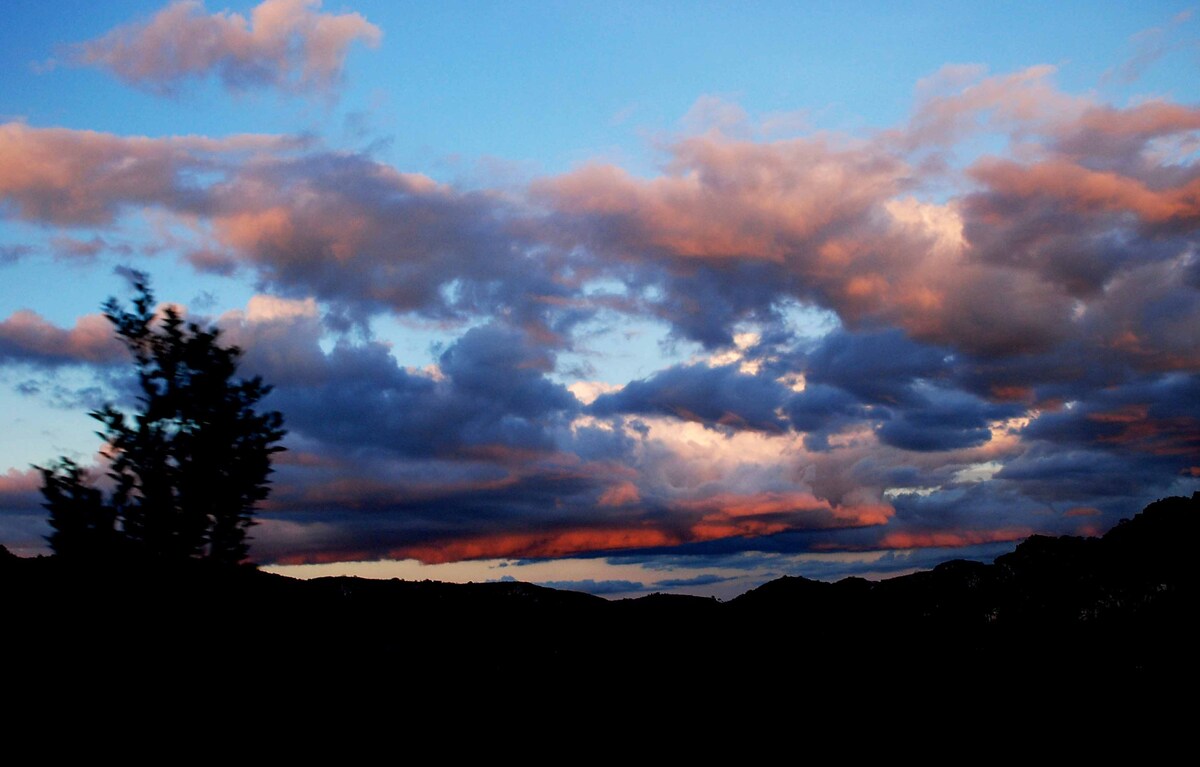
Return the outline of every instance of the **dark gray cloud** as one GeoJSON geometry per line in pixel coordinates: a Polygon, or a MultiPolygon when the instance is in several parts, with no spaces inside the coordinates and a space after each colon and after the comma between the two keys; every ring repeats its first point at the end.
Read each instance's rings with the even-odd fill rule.
{"type": "MultiPolygon", "coordinates": [[[[537,584],[549,588],[582,592],[597,595],[606,595],[643,592],[649,589],[644,583],[635,581],[614,579],[599,580],[589,579],[553,581],[540,582],[537,584]]],[[[516,580],[508,576],[507,580],[516,580]]]]}
{"type": "Polygon", "coordinates": [[[22,244],[0,244],[0,265],[11,264],[16,262],[28,256],[37,250],[31,246],[22,244]]]}
{"type": "Polygon", "coordinates": [[[655,581],[652,585],[652,589],[675,589],[689,587],[712,585],[725,582],[733,579],[728,576],[720,576],[712,574],[704,574],[686,578],[678,578],[666,579],[655,581]]]}
{"type": "MultiPolygon", "coordinates": [[[[660,591],[692,590],[698,587],[714,585],[731,581],[732,577],[708,574],[685,578],[666,579],[649,582],[615,579],[597,580],[593,579],[541,581],[537,584],[550,588],[582,592],[596,595],[637,594],[660,591]]],[[[499,580],[516,580],[510,576],[505,576],[499,580]]]]}
{"type": "Polygon", "coordinates": [[[791,397],[784,406],[784,410],[795,430],[806,432],[805,443],[809,450],[824,450],[829,448],[829,437],[855,424],[888,416],[887,412],[875,410],[850,393],[839,388],[819,383],[811,383],[801,392],[791,397]]]}
{"type": "Polygon", "coordinates": [[[1021,432],[1032,448],[1019,458],[1006,464],[996,477],[1019,484],[1024,492],[1032,496],[1057,501],[1069,500],[1082,503],[1089,499],[1133,499],[1149,494],[1169,494],[1175,484],[1200,475],[1200,375],[1171,374],[1144,378],[1096,392],[1086,400],[1075,400],[1035,419],[1021,432]]]}
{"type": "Polygon", "coordinates": [[[544,376],[552,362],[546,351],[518,330],[492,325],[470,329],[440,356],[440,375],[412,373],[400,367],[383,344],[368,342],[356,345],[340,342],[326,357],[311,360],[319,369],[307,373],[308,378],[278,389],[271,404],[287,413],[290,426],[306,436],[344,450],[375,449],[406,456],[453,456],[481,448],[542,451],[554,449],[551,431],[556,421],[577,411],[580,403],[562,386],[544,376]]]}
{"type": "Polygon", "coordinates": [[[775,319],[775,307],[782,297],[780,287],[789,277],[777,264],[734,260],[712,264],[689,264],[670,271],[663,271],[650,266],[632,276],[638,286],[655,288],[657,296],[643,301],[644,310],[669,322],[677,335],[712,349],[732,344],[734,327],[740,322],[749,321],[768,323],[775,319]]]}
{"type": "Polygon", "coordinates": [[[912,341],[903,331],[894,328],[872,331],[854,332],[836,330],[826,336],[804,361],[804,371],[808,381],[832,385],[855,395],[864,402],[894,404],[904,397],[908,388],[917,379],[931,380],[947,375],[952,369],[946,351],[912,341]]]}
{"type": "Polygon", "coordinates": [[[1150,487],[1163,484],[1161,472],[1147,468],[1106,451],[1081,449],[1077,450],[1036,446],[1020,457],[1008,462],[997,475],[998,479],[1013,483],[1020,487],[1022,494],[1040,501],[1060,505],[1075,502],[1097,503],[1100,499],[1131,498],[1143,493],[1150,487]],[[1146,480],[1159,479],[1148,485],[1146,480]]]}
{"type": "Polygon", "coordinates": [[[590,405],[590,412],[599,415],[622,413],[671,415],[682,420],[699,422],[708,426],[774,432],[786,430],[786,422],[776,413],[788,389],[768,377],[741,372],[739,363],[721,366],[710,366],[703,364],[677,366],[661,371],[647,379],[631,382],[618,392],[601,395],[590,405]]]}
{"type": "Polygon", "coordinates": [[[926,386],[914,388],[906,397],[903,407],[895,408],[895,415],[881,425],[877,432],[883,443],[908,450],[923,451],[950,450],[981,445],[992,437],[989,426],[992,422],[1012,418],[1024,412],[1024,407],[1011,404],[994,404],[957,390],[926,386]]]}

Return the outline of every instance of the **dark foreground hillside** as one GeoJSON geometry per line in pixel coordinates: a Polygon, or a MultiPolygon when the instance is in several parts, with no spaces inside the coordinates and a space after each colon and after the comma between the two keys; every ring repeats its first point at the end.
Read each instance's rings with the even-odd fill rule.
{"type": "Polygon", "coordinates": [[[219,570],[192,561],[176,567],[82,567],[51,558],[19,559],[0,549],[0,598],[4,607],[2,635],[9,683],[128,685],[131,681],[167,687],[236,684],[248,689],[361,689],[367,686],[415,691],[459,685],[617,688],[634,680],[668,686],[713,681],[736,685],[860,683],[913,685],[940,681],[986,685],[1013,679],[1194,679],[1199,666],[1193,625],[1199,594],[1194,546],[1200,532],[1199,494],[1159,501],[1098,539],[1032,537],[991,565],[954,560],[926,572],[874,582],[851,578],[833,584],[783,577],[725,603],[700,598],[659,595],[618,602],[520,583],[454,584],[335,578],[300,581],[249,569],[219,570]]]}

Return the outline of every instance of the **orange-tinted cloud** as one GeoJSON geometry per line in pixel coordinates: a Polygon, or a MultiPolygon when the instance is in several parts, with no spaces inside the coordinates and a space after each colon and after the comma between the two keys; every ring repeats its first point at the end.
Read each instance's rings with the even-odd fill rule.
{"type": "Polygon", "coordinates": [[[1028,528],[1000,528],[1002,529],[979,530],[906,531],[898,531],[886,534],[879,542],[879,548],[888,549],[901,549],[939,547],[956,548],[987,543],[1015,541],[1028,537],[1033,531],[1028,528]]]}
{"type": "Polygon", "coordinates": [[[864,504],[838,505],[816,497],[810,492],[761,492],[745,495],[722,493],[706,498],[678,501],[673,508],[694,513],[702,513],[707,520],[749,518],[790,517],[794,521],[804,520],[807,528],[819,527],[862,526],[886,524],[892,513],[892,508],[885,504],[864,504]]]}
{"type": "Polygon", "coordinates": [[[678,503],[675,510],[684,514],[681,520],[699,514],[699,518],[687,524],[667,527],[646,523],[637,526],[578,528],[540,532],[503,533],[447,539],[438,543],[399,548],[389,552],[389,557],[417,559],[426,563],[450,562],[464,559],[561,557],[589,552],[667,546],[684,543],[773,534],[789,530],[885,524],[892,510],[885,506],[852,508],[834,507],[811,496],[764,493],[751,496],[727,496],[701,501],[678,503]]]}
{"type": "Polygon", "coordinates": [[[428,564],[450,562],[470,559],[562,557],[583,552],[613,550],[674,545],[682,541],[682,537],[671,532],[649,527],[574,529],[557,531],[508,533],[451,539],[441,543],[398,548],[387,553],[390,558],[412,558],[428,564]]]}
{"type": "MultiPolygon", "coordinates": [[[[442,563],[470,559],[563,557],[592,552],[662,547],[688,543],[768,535],[795,530],[833,530],[886,524],[893,512],[889,505],[834,505],[804,493],[758,493],[746,495],[723,494],[714,498],[675,502],[668,515],[629,518],[633,503],[600,505],[627,519],[614,521],[604,513],[595,514],[588,522],[579,521],[585,511],[568,512],[574,520],[568,522],[565,514],[537,513],[542,528],[478,533],[466,528],[452,534],[422,534],[422,542],[367,550],[350,542],[331,541],[327,547],[304,547],[274,560],[291,564],[336,561],[352,558],[412,558],[427,563],[442,563]]],[[[326,482],[317,496],[310,493],[306,501],[335,508],[349,508],[347,497],[372,498],[363,507],[380,509],[387,501],[416,505],[448,498],[452,509],[470,495],[483,493],[492,498],[501,497],[495,494],[518,489],[520,481],[546,482],[546,476],[535,475],[523,480],[513,477],[498,482],[397,488],[363,488],[360,483],[326,482]]],[[[629,492],[623,484],[614,486],[622,493],[629,492]]],[[[289,508],[288,499],[284,499],[280,511],[289,508]]],[[[513,522],[528,525],[528,519],[513,522]]]]}
{"type": "Polygon", "coordinates": [[[95,40],[74,46],[75,62],[109,70],[129,84],[162,93],[174,92],[185,81],[216,74],[227,88],[241,90],[253,87],[273,86],[291,92],[327,92],[340,81],[349,47],[357,40],[377,47],[383,32],[358,13],[332,14],[319,12],[322,0],[265,0],[253,8],[248,18],[231,12],[206,13],[202,2],[183,0],[171,4],[146,21],[126,24],[95,40]]]}
{"type": "Polygon", "coordinates": [[[894,510],[886,504],[838,505],[817,498],[810,493],[787,493],[765,492],[746,495],[723,494],[710,498],[676,503],[676,509],[702,514],[701,518],[690,526],[690,532],[695,540],[712,540],[726,538],[771,535],[791,530],[807,530],[882,525],[887,523],[894,510]]]}

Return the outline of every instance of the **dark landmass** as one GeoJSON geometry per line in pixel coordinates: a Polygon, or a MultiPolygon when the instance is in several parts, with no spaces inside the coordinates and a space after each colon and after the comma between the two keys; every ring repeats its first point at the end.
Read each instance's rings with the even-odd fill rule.
{"type": "Polygon", "coordinates": [[[1196,542],[1200,537],[1200,497],[1161,499],[1099,538],[1033,536],[991,564],[952,560],[928,571],[876,582],[851,577],[833,584],[786,576],[729,601],[660,594],[619,601],[516,582],[457,584],[336,577],[302,581],[247,568],[218,567],[194,560],[170,566],[77,564],[52,557],[21,559],[0,548],[0,595],[8,682],[104,688],[137,682],[170,687],[232,684],[274,690],[390,688],[409,691],[470,685],[474,689],[617,687],[633,684],[672,687],[712,683],[755,688],[782,684],[823,685],[1003,685],[1019,680],[1147,679],[1176,685],[1196,680],[1198,646],[1193,626],[1198,602],[1196,542]]]}

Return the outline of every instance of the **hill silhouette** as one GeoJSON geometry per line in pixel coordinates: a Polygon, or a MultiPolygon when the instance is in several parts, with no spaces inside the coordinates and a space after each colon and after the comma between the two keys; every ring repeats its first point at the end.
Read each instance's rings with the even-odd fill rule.
{"type": "Polygon", "coordinates": [[[1200,532],[1200,493],[1153,503],[1100,538],[1033,536],[991,564],[952,560],[927,571],[874,582],[852,577],[833,583],[784,576],[722,604],[712,599],[657,594],[621,602],[518,582],[459,584],[336,577],[303,581],[255,570],[191,561],[155,566],[86,566],[52,557],[21,559],[0,548],[0,598],[5,606],[4,642],[9,656],[26,659],[16,673],[41,682],[127,684],[131,678],[166,686],[235,673],[300,686],[374,682],[432,686],[452,684],[587,686],[651,679],[666,685],[718,681],[741,684],[963,680],[969,678],[1004,679],[1006,674],[1060,680],[1194,678],[1199,665],[1191,628],[1200,592],[1192,547],[1200,532]]]}

